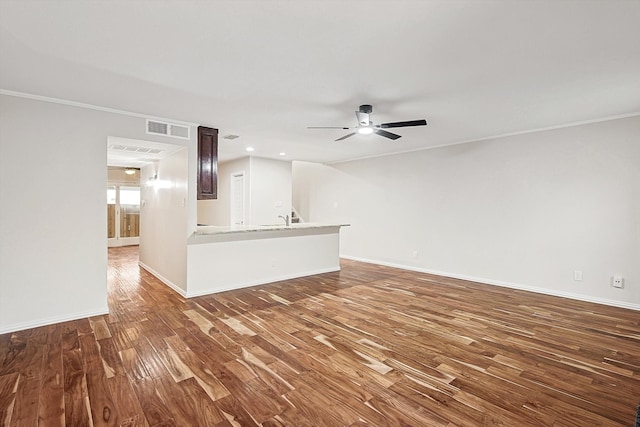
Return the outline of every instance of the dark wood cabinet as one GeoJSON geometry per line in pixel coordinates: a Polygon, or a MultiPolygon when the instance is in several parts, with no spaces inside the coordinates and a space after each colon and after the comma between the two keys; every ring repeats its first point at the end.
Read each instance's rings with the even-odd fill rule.
{"type": "Polygon", "coordinates": [[[218,150],[218,130],[211,128],[200,126],[198,128],[198,141],[197,194],[197,200],[217,199],[217,172],[218,150]]]}

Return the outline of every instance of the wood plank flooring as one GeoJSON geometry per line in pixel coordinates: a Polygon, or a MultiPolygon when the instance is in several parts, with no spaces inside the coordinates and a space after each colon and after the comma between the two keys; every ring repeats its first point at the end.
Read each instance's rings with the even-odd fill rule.
{"type": "Polygon", "coordinates": [[[186,300],[137,266],[137,247],[109,250],[109,315],[52,325],[0,336],[0,425],[12,426],[362,426],[632,426],[640,394],[640,312],[626,310],[344,260],[341,271],[186,300]]]}

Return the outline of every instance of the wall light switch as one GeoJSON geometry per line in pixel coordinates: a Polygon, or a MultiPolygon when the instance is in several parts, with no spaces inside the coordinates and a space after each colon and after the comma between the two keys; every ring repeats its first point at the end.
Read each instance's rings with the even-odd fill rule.
{"type": "Polygon", "coordinates": [[[574,273],[574,281],[582,281],[583,277],[582,276],[582,271],[578,270],[575,270],[574,273]]]}

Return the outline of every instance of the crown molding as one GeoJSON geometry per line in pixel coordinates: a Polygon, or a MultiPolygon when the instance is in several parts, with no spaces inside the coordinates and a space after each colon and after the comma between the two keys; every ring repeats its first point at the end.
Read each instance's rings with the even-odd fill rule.
{"type": "Polygon", "coordinates": [[[178,124],[186,126],[200,126],[197,123],[187,122],[170,118],[149,115],[106,107],[57,98],[50,97],[3,89],[0,89],[0,95],[4,95],[53,103],[80,108],[88,109],[139,118],[148,119],[178,124]]]}

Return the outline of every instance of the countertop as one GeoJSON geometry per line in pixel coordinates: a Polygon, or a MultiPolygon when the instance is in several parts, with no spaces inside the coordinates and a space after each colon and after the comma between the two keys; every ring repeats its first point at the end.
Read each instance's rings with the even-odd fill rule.
{"type": "Polygon", "coordinates": [[[307,230],[347,226],[350,224],[334,224],[312,223],[295,223],[288,226],[284,224],[260,225],[225,226],[216,226],[202,225],[198,226],[194,234],[197,236],[228,234],[240,233],[259,232],[281,231],[290,230],[307,230]]]}
{"type": "Polygon", "coordinates": [[[340,227],[347,226],[350,224],[297,223],[287,226],[283,224],[265,225],[223,226],[212,226],[200,225],[188,240],[188,245],[249,240],[256,240],[276,238],[288,238],[302,236],[306,236],[339,233],[340,227]]]}

